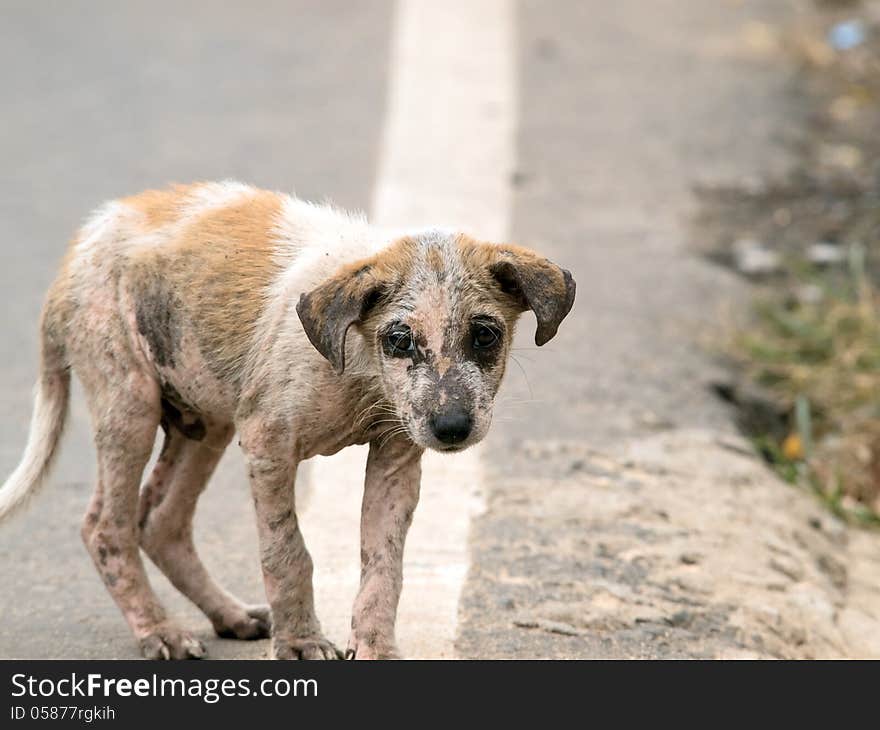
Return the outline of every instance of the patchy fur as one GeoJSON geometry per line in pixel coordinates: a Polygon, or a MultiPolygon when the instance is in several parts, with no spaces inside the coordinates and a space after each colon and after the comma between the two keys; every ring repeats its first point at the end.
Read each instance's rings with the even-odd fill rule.
{"type": "Polygon", "coordinates": [[[574,284],[567,272],[524,248],[483,243],[454,232],[435,229],[391,237],[369,227],[362,218],[233,182],[178,186],[107,203],[88,220],[75,238],[48,295],[41,322],[41,370],[29,443],[21,464],[0,491],[0,517],[10,511],[45,477],[63,428],[71,369],[81,379],[92,418],[98,457],[98,484],[82,524],[82,539],[147,658],[201,657],[205,650],[192,635],[171,623],[151,588],[141,560],[141,547],[179,590],[203,610],[219,635],[248,640],[271,634],[276,658],[330,659],[341,655],[323,636],[314,610],[311,560],[298,527],[293,486],[298,462],[318,454],[329,455],[351,444],[370,443],[361,524],[362,584],[354,606],[349,654],[359,659],[397,656],[393,625],[402,584],[403,544],[418,498],[421,455],[426,447],[455,452],[483,439],[491,421],[493,400],[503,376],[517,317],[528,308],[536,313],[538,345],[551,338],[574,302],[574,284]],[[262,567],[269,607],[247,605],[228,594],[210,578],[192,542],[192,519],[198,499],[235,430],[245,457],[257,515],[262,567]],[[141,490],[137,489],[159,427],[165,431],[165,446],[141,490]]]}

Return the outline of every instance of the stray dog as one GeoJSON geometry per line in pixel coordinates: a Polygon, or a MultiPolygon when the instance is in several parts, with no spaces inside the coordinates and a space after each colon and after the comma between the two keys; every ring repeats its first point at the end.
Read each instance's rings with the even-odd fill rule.
{"type": "Polygon", "coordinates": [[[21,463],[0,490],[0,517],[9,512],[46,477],[64,427],[72,369],[82,382],[92,418],[98,462],[98,483],[82,524],[82,539],[147,659],[203,657],[202,644],[168,619],[146,577],[139,548],[207,615],[218,635],[246,640],[271,636],[273,656],[282,659],[334,659],[342,655],[323,635],[314,610],[311,561],[299,529],[293,500],[297,463],[315,455],[330,455],[349,445],[369,443],[361,526],[361,577],[346,656],[360,659],[397,657],[394,628],[401,587],[404,542],[419,495],[421,454],[427,448],[454,453],[482,440],[487,431],[519,314],[530,308],[537,318],[536,344],[550,340],[574,303],[575,285],[570,273],[523,247],[487,244],[442,228],[391,236],[371,228],[362,218],[234,182],[184,185],[110,202],[96,212],[74,238],[45,302],[40,325],[41,360],[30,435],[21,463]],[[226,592],[209,576],[193,545],[192,520],[197,500],[236,430],[244,453],[255,506],[268,607],[246,605],[226,592]],[[164,430],[164,445],[149,479],[138,489],[159,427],[164,430]]]}

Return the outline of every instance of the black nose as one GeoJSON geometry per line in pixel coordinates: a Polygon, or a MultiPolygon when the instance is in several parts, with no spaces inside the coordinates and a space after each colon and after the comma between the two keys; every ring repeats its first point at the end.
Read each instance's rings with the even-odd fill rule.
{"type": "Polygon", "coordinates": [[[439,441],[446,444],[454,444],[463,442],[469,435],[473,425],[471,415],[462,409],[432,414],[429,422],[432,432],[439,441]]]}

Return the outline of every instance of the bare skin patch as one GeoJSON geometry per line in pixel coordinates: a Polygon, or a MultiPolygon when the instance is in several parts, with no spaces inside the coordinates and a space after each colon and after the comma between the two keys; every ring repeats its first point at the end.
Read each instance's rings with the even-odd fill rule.
{"type": "Polygon", "coordinates": [[[180,340],[180,324],[177,313],[181,306],[181,302],[165,280],[156,276],[145,283],[136,300],[136,319],[138,330],[149,345],[151,356],[158,366],[171,368],[175,367],[175,354],[179,348],[180,340]]]}

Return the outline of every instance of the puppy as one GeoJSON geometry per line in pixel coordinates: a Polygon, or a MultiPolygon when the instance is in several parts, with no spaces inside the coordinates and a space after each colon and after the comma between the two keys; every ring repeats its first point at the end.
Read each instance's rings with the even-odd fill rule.
{"type": "Polygon", "coordinates": [[[22,461],[0,491],[0,518],[42,482],[57,450],[67,411],[71,369],[82,382],[91,414],[98,460],[98,483],[81,527],[84,544],[147,659],[203,657],[203,645],[169,620],[149,584],[140,555],[141,548],[178,589],[206,613],[218,635],[248,640],[271,635],[273,656],[283,659],[333,659],[342,655],[323,635],[314,611],[311,561],[299,529],[294,504],[295,474],[299,461],[357,444],[369,443],[362,516],[360,589],[355,602],[347,655],[359,659],[397,657],[394,627],[401,586],[403,545],[418,498],[421,456],[425,448],[454,453],[476,443],[486,435],[519,314],[532,309],[537,321],[536,344],[548,342],[572,307],[576,288],[570,273],[523,247],[484,243],[454,231],[435,229],[394,236],[370,228],[362,218],[233,182],[181,186],[109,202],[80,229],[47,296],[40,323],[41,361],[30,434],[22,461]],[[198,498],[236,430],[245,458],[255,506],[268,607],[246,605],[222,589],[208,574],[193,545],[192,520],[198,498]],[[160,426],[165,440],[155,468],[139,490],[140,481],[160,426]]]}

